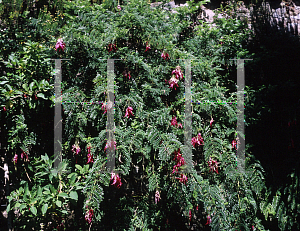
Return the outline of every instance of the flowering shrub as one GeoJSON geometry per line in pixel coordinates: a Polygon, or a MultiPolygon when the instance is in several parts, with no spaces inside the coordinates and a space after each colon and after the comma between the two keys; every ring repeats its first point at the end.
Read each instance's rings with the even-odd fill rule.
{"type": "MultiPolygon", "coordinates": [[[[228,58],[245,58],[247,51],[240,44],[242,39],[249,35],[241,22],[219,20],[214,28],[204,25],[190,26],[198,8],[204,3],[189,2],[190,6],[178,8],[178,14],[171,14],[160,7],[151,9],[147,2],[134,0],[119,6],[112,1],[89,5],[90,1],[73,2],[65,0],[62,4],[64,21],[45,23],[36,23],[36,32],[47,41],[21,43],[18,52],[13,52],[5,58],[7,76],[1,77],[2,90],[1,113],[7,124],[0,129],[8,128],[5,136],[7,141],[8,163],[15,167],[20,179],[9,198],[8,211],[15,210],[19,215],[14,217],[14,226],[24,230],[40,230],[41,226],[69,230],[154,230],[159,229],[184,230],[194,226],[199,230],[205,225],[210,226],[212,230],[249,230],[255,223],[255,228],[263,230],[261,211],[267,217],[275,211],[276,201],[270,206],[265,198],[266,192],[261,165],[250,154],[246,153],[246,172],[236,170],[237,158],[233,149],[238,149],[235,134],[236,112],[234,105],[214,103],[236,101],[235,84],[229,81],[229,77],[220,75],[220,66],[224,68],[225,64],[221,62],[222,53],[228,58]],[[62,60],[62,118],[63,123],[62,162],[57,169],[53,168],[53,136],[46,133],[53,131],[54,79],[49,76],[55,73],[50,58],[57,58],[58,54],[69,61],[62,60]],[[192,122],[192,133],[197,135],[190,140],[193,147],[191,157],[185,146],[185,132],[181,123],[185,118],[185,78],[183,74],[186,68],[179,59],[191,59],[193,103],[192,122]],[[107,85],[107,58],[114,59],[114,101],[109,101],[107,85]],[[107,139],[107,113],[114,112],[114,139],[107,139]],[[114,150],[115,168],[112,172],[107,172],[107,150],[114,150]],[[67,44],[54,38],[56,34],[61,34],[67,44]],[[21,147],[23,163],[16,153],[21,147]],[[192,164],[191,171],[184,172],[188,167],[189,159],[192,164]],[[36,124],[31,122],[32,118],[38,118],[36,124]],[[245,34],[241,35],[242,26],[245,34]]],[[[41,12],[37,22],[43,22],[51,19],[51,14],[41,12]]],[[[288,205],[296,215],[296,210],[288,200],[288,205]]],[[[290,145],[296,147],[296,142],[290,145]]]]}

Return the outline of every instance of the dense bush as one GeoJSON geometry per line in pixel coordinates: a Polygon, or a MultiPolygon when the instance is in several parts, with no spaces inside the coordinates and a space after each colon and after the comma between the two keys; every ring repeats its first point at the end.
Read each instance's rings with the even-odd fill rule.
{"type": "MultiPolygon", "coordinates": [[[[246,49],[247,40],[251,34],[246,24],[237,19],[218,19],[214,28],[200,20],[195,21],[195,16],[204,2],[195,3],[191,0],[188,7],[177,8],[175,15],[161,6],[152,9],[146,1],[126,1],[120,6],[114,1],[105,1],[101,4],[91,4],[87,1],[63,1],[55,15],[46,9],[41,9],[37,18],[24,19],[33,33],[22,31],[16,32],[16,40],[12,41],[8,30],[2,34],[1,42],[5,47],[1,52],[4,73],[1,79],[1,131],[5,139],[6,161],[10,165],[14,188],[9,197],[8,210],[16,210],[13,223],[15,228],[24,229],[66,230],[73,229],[81,230],[196,230],[265,230],[262,220],[275,215],[279,197],[275,197],[271,204],[268,198],[271,193],[265,184],[263,168],[246,147],[246,168],[244,172],[236,168],[236,103],[236,89],[235,80],[232,76],[232,70],[236,70],[236,64],[225,61],[234,58],[250,58],[254,56],[246,49]],[[70,59],[62,61],[63,143],[63,160],[58,169],[53,168],[54,157],[53,152],[54,76],[54,62],[56,58],[70,59]],[[178,59],[191,59],[192,83],[192,119],[193,169],[187,173],[178,172],[187,167],[188,155],[184,144],[185,112],[185,62],[178,59]],[[115,143],[109,144],[106,138],[106,123],[109,107],[107,95],[107,62],[108,58],[115,59],[114,113],[115,125],[115,143]],[[116,148],[116,171],[123,172],[116,174],[106,170],[106,148],[116,148]]],[[[288,219],[285,208],[281,207],[280,220],[288,219]]],[[[246,89],[246,103],[252,93],[246,89]]],[[[295,204],[290,207],[295,212],[295,204]]]]}

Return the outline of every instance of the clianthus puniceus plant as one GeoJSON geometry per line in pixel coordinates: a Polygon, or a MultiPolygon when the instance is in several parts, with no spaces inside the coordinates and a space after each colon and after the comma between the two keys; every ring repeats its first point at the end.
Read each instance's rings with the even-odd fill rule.
{"type": "MultiPolygon", "coordinates": [[[[15,149],[21,147],[34,158],[25,164],[29,175],[21,174],[20,186],[10,194],[8,211],[15,210],[21,215],[14,218],[14,224],[24,230],[45,227],[58,227],[62,229],[103,230],[155,230],[159,228],[171,230],[185,230],[194,225],[199,230],[205,226],[211,226],[211,230],[248,230],[254,227],[264,231],[258,212],[259,205],[264,199],[265,188],[260,164],[250,159],[251,155],[247,153],[245,173],[236,169],[235,141],[236,117],[234,105],[213,103],[203,104],[195,102],[231,102],[236,99],[235,92],[230,92],[232,85],[219,74],[223,50],[215,44],[222,36],[235,41],[232,47],[226,47],[227,58],[245,58],[247,51],[238,44],[247,36],[247,25],[231,21],[227,24],[220,22],[213,28],[189,20],[204,1],[199,3],[189,2],[189,7],[178,8],[178,14],[173,14],[159,7],[151,9],[148,2],[133,0],[119,7],[110,1],[90,6],[88,1],[75,2],[63,1],[65,23],[58,29],[56,23],[38,24],[36,30],[49,40],[40,41],[42,48],[30,43],[22,46],[41,58],[47,55],[52,58],[62,57],[71,60],[62,63],[62,97],[63,105],[63,161],[59,166],[59,172],[53,168],[54,156],[48,147],[39,148],[35,142],[49,142],[49,138],[31,127],[28,131],[20,125],[32,126],[19,110],[34,116],[33,107],[40,111],[44,108],[50,113],[54,105],[53,89],[54,79],[48,80],[50,73],[54,73],[49,60],[39,67],[39,75],[32,76],[35,66],[22,56],[12,57],[5,63],[17,73],[3,79],[5,103],[0,102],[8,122],[9,152],[14,153],[15,149]],[[189,155],[184,144],[185,97],[185,64],[178,59],[191,59],[193,103],[192,122],[192,158],[192,168],[189,172],[181,173],[187,166],[189,155]],[[103,59],[121,59],[114,61],[114,102],[108,101],[107,76],[107,63],[103,59]],[[108,112],[114,112],[114,140],[106,138],[106,124],[108,112]],[[115,151],[115,168],[109,173],[106,168],[108,148],[115,151]],[[24,93],[38,96],[37,102],[22,98],[24,93]],[[48,30],[57,32],[64,41],[47,34],[48,30]],[[15,81],[18,75],[23,84],[19,86],[15,81]],[[245,31],[245,37],[240,36],[241,26],[245,31]],[[17,69],[16,62],[25,67],[17,69]],[[12,85],[16,90],[9,94],[12,85]],[[10,102],[18,106],[10,107],[10,102]]],[[[17,171],[21,171],[17,157],[11,156],[11,164],[15,160],[17,171]]],[[[41,13],[39,20],[51,17],[46,13],[41,13]]]]}

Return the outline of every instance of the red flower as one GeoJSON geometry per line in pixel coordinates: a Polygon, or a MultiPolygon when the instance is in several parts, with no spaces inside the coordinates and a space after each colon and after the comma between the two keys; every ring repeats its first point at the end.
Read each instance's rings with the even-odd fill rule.
{"type": "Polygon", "coordinates": [[[129,71],[126,69],[125,69],[122,74],[123,74],[124,77],[128,77],[130,81],[131,76],[130,71],[129,71]]]}
{"type": "Polygon", "coordinates": [[[132,113],[133,109],[132,107],[128,107],[126,110],[126,112],[124,117],[130,118],[128,117],[133,116],[135,115],[132,113]]]}
{"type": "MultiPolygon", "coordinates": [[[[76,154],[74,155],[78,155],[81,150],[78,144],[75,145],[75,143],[72,147],[72,151],[76,154]]],[[[88,152],[90,149],[90,147],[88,147],[88,152]]]]}
{"type": "Polygon", "coordinates": [[[189,219],[191,222],[192,215],[191,210],[189,210],[189,219]]]}
{"type": "Polygon", "coordinates": [[[58,52],[63,51],[64,51],[65,47],[65,43],[63,42],[62,38],[59,38],[57,41],[55,48],[57,52],[58,49],[60,51],[58,52]]]}
{"type": "Polygon", "coordinates": [[[115,53],[117,50],[116,44],[111,44],[111,42],[108,46],[108,52],[114,51],[115,53]]]}
{"type": "Polygon", "coordinates": [[[88,160],[86,164],[90,163],[94,163],[93,156],[94,155],[91,155],[90,151],[91,147],[89,147],[91,146],[87,147],[88,151],[87,158],[88,156],[88,160]]]}
{"type": "Polygon", "coordinates": [[[178,125],[178,128],[183,128],[182,124],[180,122],[178,125]]]}
{"type": "Polygon", "coordinates": [[[85,220],[90,224],[92,221],[92,219],[94,215],[94,213],[92,209],[91,209],[87,211],[85,216],[85,220]]]}
{"type": "Polygon", "coordinates": [[[164,51],[161,55],[161,56],[164,60],[168,59],[166,60],[170,59],[169,54],[164,51]]]}
{"type": "Polygon", "coordinates": [[[116,174],[112,172],[111,175],[111,180],[110,178],[111,182],[113,179],[113,183],[110,185],[114,185],[116,188],[120,188],[122,184],[121,180],[118,174],[116,174]]]}
{"type": "Polygon", "coordinates": [[[211,218],[209,214],[207,217],[207,223],[204,225],[210,225],[211,223],[211,218]]]}
{"type": "Polygon", "coordinates": [[[158,201],[159,203],[159,199],[161,199],[159,191],[156,191],[155,196],[155,201],[156,205],[158,201]]]}
{"type": "Polygon", "coordinates": [[[179,174],[182,176],[179,178],[180,177],[176,177],[177,180],[178,178],[180,182],[185,184],[186,186],[186,183],[188,180],[187,176],[183,174],[179,174]]]}
{"type": "Polygon", "coordinates": [[[199,134],[198,132],[198,136],[197,137],[193,137],[191,142],[194,147],[195,148],[197,147],[195,146],[204,145],[204,143],[203,139],[200,132],[199,134]]]}
{"type": "Polygon", "coordinates": [[[179,66],[177,66],[175,70],[172,71],[172,75],[175,74],[175,78],[178,79],[182,80],[183,76],[183,74],[181,70],[181,67],[179,66]]]}
{"type": "Polygon", "coordinates": [[[116,150],[116,141],[111,140],[109,143],[109,141],[107,142],[105,147],[104,150],[105,152],[108,147],[111,151],[112,149],[116,150]]]}
{"type": "Polygon", "coordinates": [[[21,157],[22,161],[25,155],[26,159],[27,161],[28,159],[28,155],[26,154],[27,153],[22,150],[21,157]]]}
{"type": "Polygon", "coordinates": [[[179,87],[178,83],[178,79],[177,79],[174,77],[173,77],[168,81],[170,82],[168,82],[170,86],[168,87],[173,89],[174,87],[176,91],[176,87],[179,87]]]}
{"type": "Polygon", "coordinates": [[[218,162],[211,159],[211,156],[209,160],[210,161],[208,161],[210,169],[209,172],[211,171],[215,171],[218,175],[219,174],[218,171],[218,165],[219,163],[218,162]]]}
{"type": "Polygon", "coordinates": [[[177,118],[173,116],[171,122],[171,126],[178,126],[177,122],[177,118]]]}
{"type": "Polygon", "coordinates": [[[3,108],[4,112],[8,111],[7,110],[5,106],[3,108]]]}
{"type": "Polygon", "coordinates": [[[36,95],[35,96],[35,100],[37,100],[38,99],[36,95]]]}
{"type": "Polygon", "coordinates": [[[196,209],[198,212],[198,206],[197,204],[196,209]]]}
{"type": "Polygon", "coordinates": [[[13,160],[16,165],[18,159],[18,155],[16,153],[13,160]]]}
{"type": "Polygon", "coordinates": [[[178,172],[178,169],[183,165],[185,165],[186,161],[185,163],[184,156],[183,158],[181,152],[180,154],[180,149],[177,150],[179,151],[175,151],[175,157],[172,159],[176,161],[176,165],[173,166],[173,170],[172,173],[178,172]]]}
{"type": "Polygon", "coordinates": [[[232,143],[232,148],[238,149],[237,148],[237,144],[236,140],[233,140],[232,143]]]}
{"type": "Polygon", "coordinates": [[[104,110],[104,111],[103,115],[104,114],[108,111],[106,110],[111,110],[113,105],[114,104],[110,101],[107,103],[102,103],[102,110],[104,110]]]}

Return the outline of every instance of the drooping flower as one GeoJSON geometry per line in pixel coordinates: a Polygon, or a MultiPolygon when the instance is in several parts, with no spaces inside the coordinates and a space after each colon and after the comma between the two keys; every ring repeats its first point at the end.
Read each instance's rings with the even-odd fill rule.
{"type": "Polygon", "coordinates": [[[210,127],[212,127],[212,123],[214,122],[213,117],[210,122],[210,127]]]}
{"type": "Polygon", "coordinates": [[[91,209],[87,211],[85,216],[85,220],[90,224],[92,221],[92,219],[94,215],[94,211],[91,209]]]}
{"type": "Polygon", "coordinates": [[[178,128],[183,128],[183,126],[180,122],[178,125],[178,128]]]}
{"type": "Polygon", "coordinates": [[[88,155],[87,153],[88,160],[86,164],[90,163],[94,163],[93,156],[90,152],[91,147],[89,146],[87,147],[88,151],[88,155]]]}
{"type": "Polygon", "coordinates": [[[181,177],[176,177],[177,180],[178,178],[180,182],[185,184],[186,186],[186,183],[188,180],[187,176],[183,174],[180,174],[181,177]]]}
{"type": "Polygon", "coordinates": [[[164,51],[163,52],[161,55],[161,57],[165,60],[166,60],[170,59],[169,54],[164,51]]]}
{"type": "Polygon", "coordinates": [[[197,137],[193,137],[191,142],[194,147],[195,148],[200,145],[204,145],[204,141],[201,135],[201,132],[200,134],[199,132],[197,137]]]}
{"type": "Polygon", "coordinates": [[[120,11],[122,9],[120,5],[117,6],[117,7],[120,11]]]}
{"type": "Polygon", "coordinates": [[[177,118],[173,116],[171,122],[171,126],[178,126],[177,122],[177,118]]]}
{"type": "Polygon", "coordinates": [[[77,155],[79,154],[81,150],[78,144],[75,145],[75,143],[72,147],[72,152],[74,152],[76,156],[77,155]]]}
{"type": "Polygon", "coordinates": [[[3,108],[4,112],[8,111],[7,110],[5,106],[3,108]]]}
{"type": "Polygon", "coordinates": [[[115,44],[111,44],[111,42],[108,46],[108,52],[114,51],[115,53],[117,51],[116,42],[115,44]]]}
{"type": "Polygon", "coordinates": [[[211,218],[209,214],[207,217],[207,223],[204,225],[210,225],[211,223],[211,218]]]}
{"type": "Polygon", "coordinates": [[[110,150],[114,150],[112,149],[116,150],[116,141],[110,140],[112,141],[109,141],[107,142],[105,147],[104,150],[105,152],[108,147],[110,150]]]}
{"type": "Polygon", "coordinates": [[[26,152],[22,150],[20,151],[22,151],[21,156],[22,161],[25,156],[26,161],[27,159],[28,161],[28,156],[26,152]]]}
{"type": "Polygon", "coordinates": [[[218,165],[219,163],[218,162],[211,159],[211,156],[208,162],[210,168],[209,173],[210,171],[214,172],[214,171],[218,174],[219,174],[218,171],[218,165]]]}
{"type": "Polygon", "coordinates": [[[183,76],[183,74],[181,70],[181,67],[179,66],[177,66],[175,70],[172,71],[172,75],[176,74],[175,75],[175,78],[178,79],[182,80],[183,76]]]}
{"type": "Polygon", "coordinates": [[[189,211],[189,218],[190,222],[192,218],[192,214],[190,209],[189,211]]]}
{"type": "Polygon", "coordinates": [[[132,113],[133,109],[132,107],[128,107],[126,110],[126,112],[124,117],[130,118],[128,117],[133,116],[135,115],[132,113]]]}
{"type": "Polygon", "coordinates": [[[16,165],[18,159],[18,155],[16,153],[13,160],[16,165]]]}
{"type": "Polygon", "coordinates": [[[128,77],[130,81],[131,76],[130,71],[129,72],[127,68],[125,68],[125,69],[122,73],[124,77],[128,77]]]}
{"type": "Polygon", "coordinates": [[[104,115],[107,111],[112,109],[113,105],[114,104],[110,101],[106,103],[103,102],[102,105],[102,110],[104,110],[104,114],[103,112],[104,115]]]}
{"type": "Polygon", "coordinates": [[[178,83],[178,79],[177,79],[174,77],[173,77],[168,81],[170,82],[168,82],[170,86],[168,87],[173,89],[174,87],[176,91],[177,86],[178,87],[179,87],[178,83]]]}
{"type": "Polygon", "coordinates": [[[60,51],[64,51],[65,47],[65,43],[63,42],[62,38],[59,38],[57,41],[55,48],[57,52],[57,49],[60,53],[60,51]]]}
{"type": "Polygon", "coordinates": [[[174,155],[175,153],[175,155],[173,159],[174,160],[176,161],[176,165],[173,166],[173,170],[172,173],[175,174],[173,173],[178,173],[178,169],[182,166],[185,165],[186,162],[185,162],[184,158],[180,152],[180,149],[177,150],[179,151],[175,151],[174,155]]]}
{"type": "Polygon", "coordinates": [[[237,144],[236,140],[233,140],[232,143],[232,148],[238,149],[237,148],[237,144]]]}
{"type": "Polygon", "coordinates": [[[111,180],[110,178],[111,182],[113,180],[112,184],[110,185],[114,185],[116,188],[120,188],[122,184],[121,180],[118,174],[112,172],[111,175],[111,180]]]}
{"type": "Polygon", "coordinates": [[[155,201],[156,205],[158,201],[159,203],[160,198],[161,199],[159,191],[157,190],[155,194],[155,201]]]}
{"type": "Polygon", "coordinates": [[[146,43],[146,48],[145,52],[146,52],[151,49],[150,44],[149,46],[147,41],[146,43]]]}
{"type": "Polygon", "coordinates": [[[197,204],[196,209],[198,212],[198,206],[197,204]]]}

